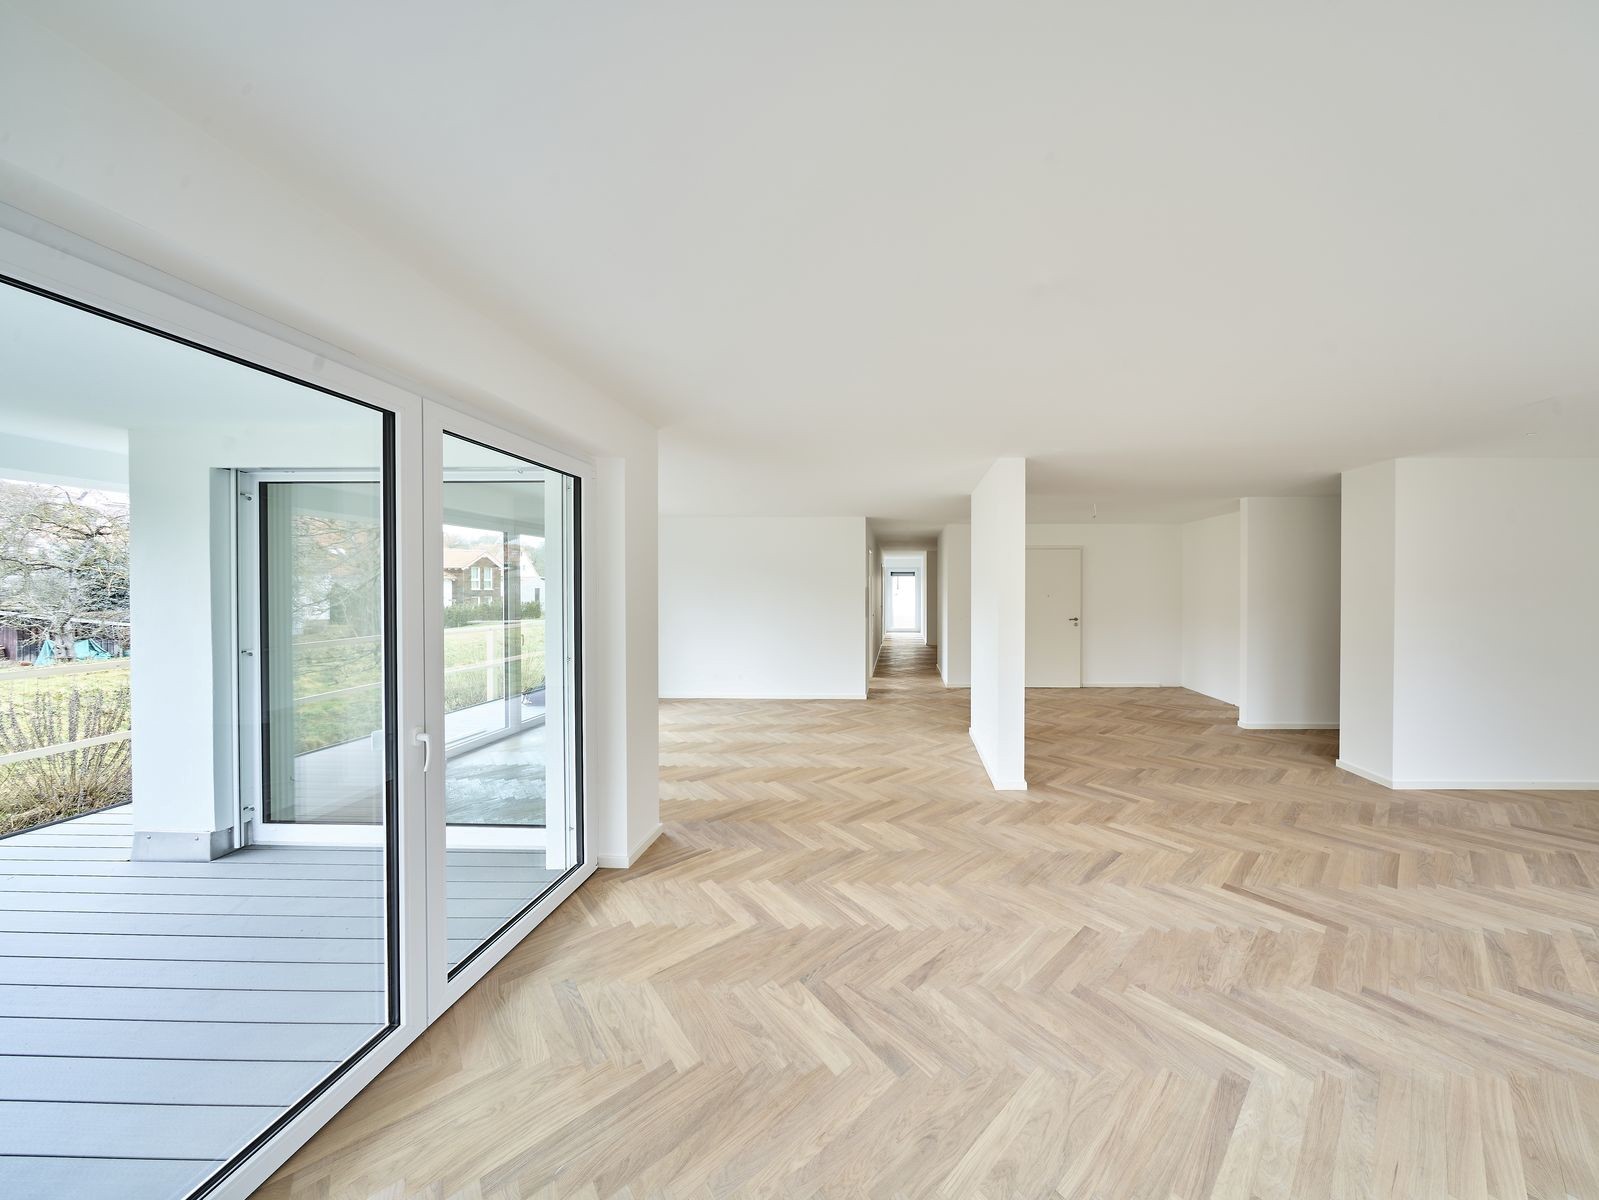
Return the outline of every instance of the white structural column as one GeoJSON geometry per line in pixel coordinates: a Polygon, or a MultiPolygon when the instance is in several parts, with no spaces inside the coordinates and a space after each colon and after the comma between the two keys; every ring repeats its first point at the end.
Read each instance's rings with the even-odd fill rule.
{"type": "Polygon", "coordinates": [[[1341,514],[1340,765],[1380,782],[1390,783],[1393,778],[1396,590],[1395,513],[1396,462],[1388,461],[1343,473],[1341,514]]]}
{"type": "Polygon", "coordinates": [[[1240,669],[1239,726],[1256,729],[1337,727],[1339,717],[1339,604],[1340,509],[1338,497],[1250,497],[1240,501],[1240,669]]]}
{"type": "Polygon", "coordinates": [[[1018,457],[997,459],[972,494],[971,556],[971,737],[996,790],[1025,790],[1025,665],[1026,461],[1018,457]]]}
{"type": "Polygon", "coordinates": [[[1417,459],[1411,457],[1344,474],[1344,679],[1340,766],[1395,788],[1599,788],[1599,619],[1599,459],[1417,459]]]}
{"type": "Polygon", "coordinates": [[[213,437],[150,433],[135,429],[129,439],[131,625],[137,632],[137,648],[131,659],[134,804],[133,856],[140,859],[209,860],[234,849],[232,758],[227,752],[233,741],[231,596],[226,587],[232,575],[214,568],[218,561],[232,565],[232,475],[215,469],[213,437]]]}
{"type": "Polygon", "coordinates": [[[586,619],[593,619],[582,634],[586,792],[590,844],[599,867],[622,868],[634,863],[661,832],[658,785],[659,756],[658,727],[658,491],[655,434],[648,430],[628,455],[598,458],[594,502],[580,510],[594,524],[586,543],[593,553],[582,569],[586,619]]]}

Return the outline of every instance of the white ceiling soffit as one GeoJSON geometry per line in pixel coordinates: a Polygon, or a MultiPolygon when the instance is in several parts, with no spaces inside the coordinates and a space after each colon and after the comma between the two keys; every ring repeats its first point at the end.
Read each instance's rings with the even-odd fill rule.
{"type": "Polygon", "coordinates": [[[1598,453],[1599,343],[1599,7],[1425,0],[1328,5],[1190,4],[881,3],[457,4],[78,0],[29,10],[102,61],[498,310],[643,396],[662,427],[661,499],[668,513],[864,514],[924,529],[964,517],[967,494],[996,455],[1026,455],[1030,491],[1114,511],[1200,511],[1239,494],[1327,493],[1341,469],[1407,453],[1598,453]]]}

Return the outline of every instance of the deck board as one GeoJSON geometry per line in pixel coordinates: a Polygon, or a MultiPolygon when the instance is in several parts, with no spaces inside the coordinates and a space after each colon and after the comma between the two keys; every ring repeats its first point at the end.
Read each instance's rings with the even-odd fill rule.
{"type": "MultiPolygon", "coordinates": [[[[132,815],[121,807],[0,839],[0,1195],[55,1196],[113,1194],[134,1200],[185,1195],[379,1031],[386,1018],[384,872],[378,848],[250,847],[211,863],[132,862],[132,815]]],[[[447,852],[448,946],[452,965],[487,938],[560,874],[544,869],[542,851],[456,849],[447,852]]]]}

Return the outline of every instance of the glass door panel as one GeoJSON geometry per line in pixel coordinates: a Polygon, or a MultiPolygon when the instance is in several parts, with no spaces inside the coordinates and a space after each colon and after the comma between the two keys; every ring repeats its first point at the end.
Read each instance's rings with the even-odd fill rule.
{"type": "Polygon", "coordinates": [[[573,598],[577,481],[573,476],[453,434],[442,434],[442,681],[447,963],[452,973],[525,912],[580,862],[576,808],[573,598]]]}
{"type": "Polygon", "coordinates": [[[270,824],[375,825],[381,820],[387,775],[384,725],[383,530],[381,486],[376,480],[261,479],[255,486],[255,506],[260,532],[260,641],[263,766],[261,819],[270,824]]]}

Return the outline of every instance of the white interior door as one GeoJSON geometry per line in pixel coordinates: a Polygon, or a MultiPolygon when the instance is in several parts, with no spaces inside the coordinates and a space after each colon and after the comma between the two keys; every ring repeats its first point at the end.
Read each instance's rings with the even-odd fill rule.
{"type": "Polygon", "coordinates": [[[1081,548],[1028,547],[1026,563],[1026,687],[1081,687],[1081,548]]]}

